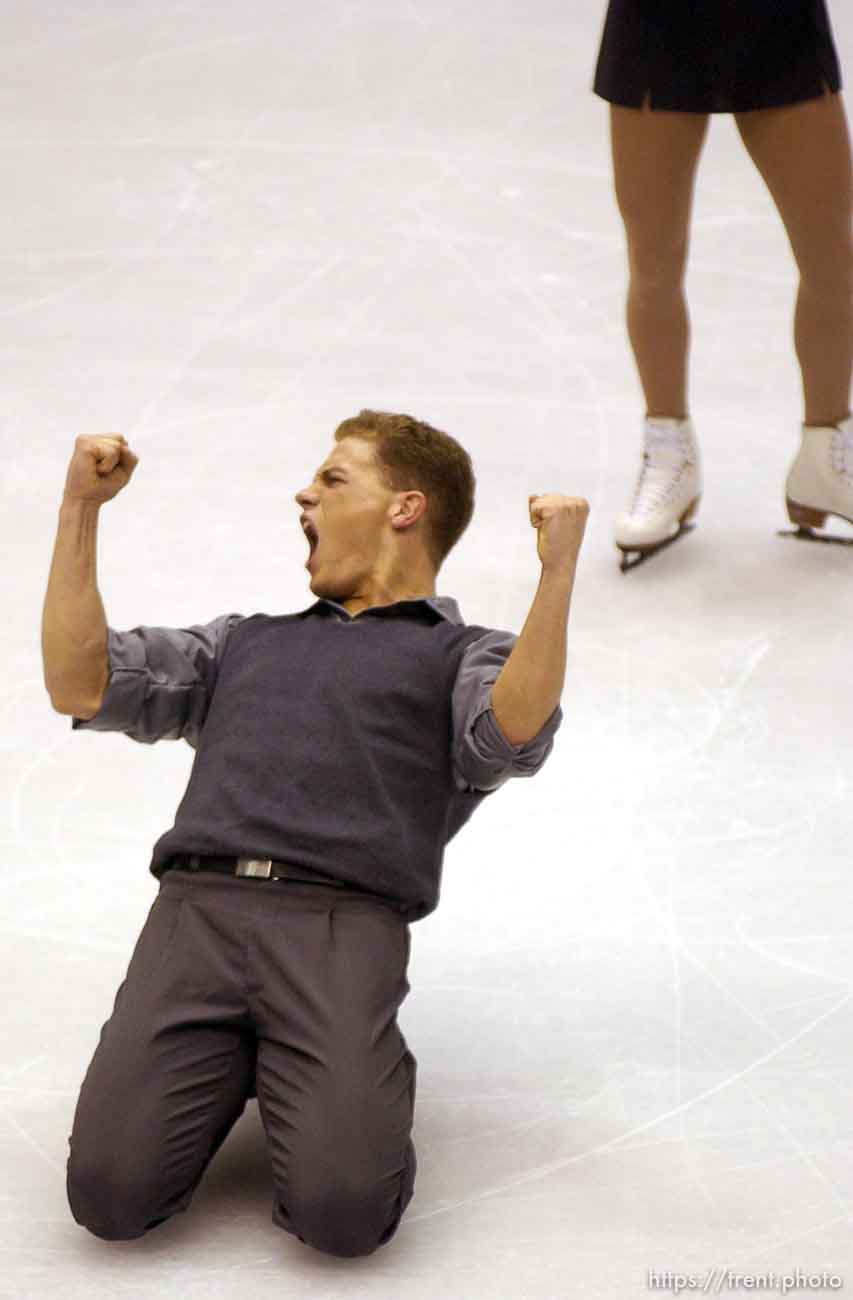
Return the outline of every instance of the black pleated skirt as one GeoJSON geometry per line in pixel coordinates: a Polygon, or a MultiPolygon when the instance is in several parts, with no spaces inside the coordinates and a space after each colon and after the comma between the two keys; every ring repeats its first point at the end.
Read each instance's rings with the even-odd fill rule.
{"type": "Polygon", "coordinates": [[[648,100],[651,109],[707,113],[731,113],[790,104],[841,89],[841,72],[825,0],[609,0],[594,80],[594,93],[615,104],[638,108],[648,100]]]}

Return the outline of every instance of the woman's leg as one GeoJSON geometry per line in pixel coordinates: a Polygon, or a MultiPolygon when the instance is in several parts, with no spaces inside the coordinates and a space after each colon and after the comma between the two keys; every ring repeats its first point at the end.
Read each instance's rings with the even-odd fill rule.
{"type": "Polygon", "coordinates": [[[822,97],[788,106],[734,115],[744,144],[762,176],[781,215],[800,274],[794,326],[795,346],[802,374],[806,425],[836,425],[850,413],[850,388],[853,365],[853,240],[851,236],[851,153],[850,138],[841,93],[828,92],[822,97]]]}
{"type": "Polygon", "coordinates": [[[627,300],[627,327],[646,401],[648,416],[684,419],[688,416],[687,365],[689,342],[689,317],[683,290],[689,240],[689,226],[696,168],[708,127],[708,115],[632,108],[611,105],[611,138],[616,199],[625,226],[630,277],[627,300]]]}

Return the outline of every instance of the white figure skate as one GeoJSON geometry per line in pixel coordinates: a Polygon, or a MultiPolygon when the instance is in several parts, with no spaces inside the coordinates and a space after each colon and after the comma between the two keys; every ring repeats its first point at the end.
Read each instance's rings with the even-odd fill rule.
{"type": "Polygon", "coordinates": [[[834,535],[817,536],[810,530],[823,527],[828,513],[853,524],[853,414],[849,416],[837,426],[802,427],[800,449],[789,470],[785,487],[787,512],[792,523],[798,526],[798,535],[809,540],[853,544],[853,539],[834,535]]]}
{"type": "Polygon", "coordinates": [[[614,541],[622,553],[620,568],[623,572],[674,541],[693,527],[688,521],[697,511],[702,492],[702,476],[699,449],[691,419],[645,417],[643,458],[631,504],[615,521],[614,541]]]}

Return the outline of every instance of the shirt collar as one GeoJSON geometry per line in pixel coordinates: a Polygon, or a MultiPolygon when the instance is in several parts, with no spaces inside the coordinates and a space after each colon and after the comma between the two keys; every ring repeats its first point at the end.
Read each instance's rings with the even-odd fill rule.
{"type": "MultiPolygon", "coordinates": [[[[447,621],[460,624],[464,623],[457,601],[452,597],[440,595],[394,602],[389,605],[368,607],[370,611],[376,611],[404,605],[427,606],[447,621]]],[[[303,615],[310,613],[320,606],[328,606],[339,615],[349,619],[353,617],[348,612],[341,604],[329,598],[320,597],[314,604],[302,611],[303,615]]],[[[360,612],[367,613],[368,609],[360,612]]]]}

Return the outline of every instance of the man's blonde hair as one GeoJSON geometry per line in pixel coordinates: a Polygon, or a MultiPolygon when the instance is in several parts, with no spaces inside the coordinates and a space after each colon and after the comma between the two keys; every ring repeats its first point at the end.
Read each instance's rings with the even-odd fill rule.
{"type": "Polygon", "coordinates": [[[389,489],[393,491],[420,490],[428,500],[425,515],[425,543],[436,572],[467,527],[473,515],[476,482],[470,456],[460,444],[449,435],[409,415],[363,409],[358,416],[343,421],[335,431],[334,438],[359,437],[373,443],[376,462],[389,489]]]}

